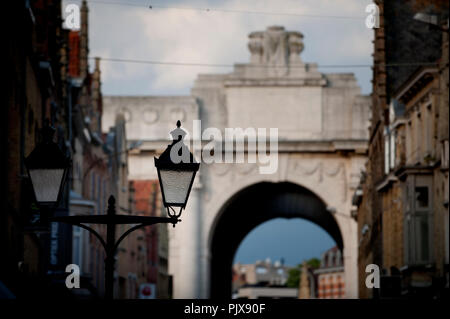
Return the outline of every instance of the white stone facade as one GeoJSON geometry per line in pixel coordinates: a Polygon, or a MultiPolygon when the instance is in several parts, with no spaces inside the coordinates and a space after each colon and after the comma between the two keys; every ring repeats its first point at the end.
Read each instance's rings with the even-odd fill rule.
{"type": "MultiPolygon", "coordinates": [[[[152,157],[165,149],[169,141],[169,133],[175,126],[176,121],[180,119],[184,128],[192,133],[193,120],[200,119],[202,128],[215,127],[222,131],[226,128],[278,128],[279,142],[278,170],[273,174],[265,175],[260,173],[256,164],[202,164],[181,222],[174,229],[170,227],[169,272],[174,276],[174,298],[206,298],[210,296],[210,275],[211,239],[217,222],[225,204],[231,197],[247,187],[262,182],[290,182],[304,187],[315,193],[326,205],[339,226],[344,244],[345,281],[347,297],[357,298],[357,224],[351,217],[351,198],[366,160],[370,103],[369,97],[360,94],[360,89],[353,74],[323,74],[318,72],[316,64],[303,63],[298,54],[303,50],[303,35],[298,32],[288,32],[280,27],[272,27],[263,32],[251,33],[250,38],[251,63],[236,65],[233,73],[199,75],[192,89],[191,96],[163,97],[104,97],[103,127],[107,130],[118,112],[124,113],[127,119],[127,136],[129,141],[142,140],[141,148],[129,155],[129,179],[157,179],[152,157]]],[[[194,151],[198,159],[201,152],[197,147],[194,151]]]]}

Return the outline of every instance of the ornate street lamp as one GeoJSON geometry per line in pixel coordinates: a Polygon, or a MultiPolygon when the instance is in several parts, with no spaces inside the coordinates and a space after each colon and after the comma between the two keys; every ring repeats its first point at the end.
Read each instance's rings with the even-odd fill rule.
{"type": "MultiPolygon", "coordinates": [[[[106,252],[105,265],[105,299],[113,299],[114,273],[115,254],[120,243],[133,231],[145,226],[163,223],[170,223],[174,225],[180,221],[181,210],[185,208],[195,175],[199,168],[199,163],[196,163],[193,156],[182,141],[186,133],[180,128],[181,124],[178,120],[176,129],[171,132],[174,141],[155,162],[158,172],[163,198],[164,205],[167,209],[169,217],[117,215],[114,196],[109,196],[107,213],[102,215],[57,216],[48,218],[50,222],[61,222],[77,226],[85,229],[91,233],[100,241],[106,252]],[[134,225],[126,231],[116,240],[115,225],[124,224],[134,225]],[[85,224],[101,224],[106,225],[106,240],[93,228],[85,224]],[[180,207],[180,212],[176,213],[174,207],[180,207]],[[170,213],[170,209],[175,213],[170,213]]],[[[62,153],[56,144],[52,142],[53,131],[47,124],[43,131],[44,142],[36,147],[25,161],[32,183],[37,202],[45,207],[52,207],[57,203],[63,188],[70,162],[62,153]]]]}
{"type": "Polygon", "coordinates": [[[35,199],[39,208],[39,213],[38,218],[33,218],[32,225],[32,230],[36,232],[49,232],[49,218],[51,214],[51,210],[57,207],[62,195],[65,183],[70,166],[70,162],[69,158],[65,156],[57,144],[53,140],[55,129],[51,127],[48,120],[46,120],[42,129],[42,140],[24,161],[32,187],[35,199]]]}
{"type": "Polygon", "coordinates": [[[184,130],[180,128],[181,122],[177,120],[177,128],[171,132],[173,142],[166,149],[159,158],[155,158],[155,166],[157,169],[164,206],[166,207],[168,215],[175,218],[180,217],[182,211],[186,206],[188,199],[196,173],[199,169],[200,164],[196,162],[193,155],[183,141],[186,134],[184,130]],[[176,207],[179,207],[179,213],[176,212],[176,207]]]}
{"type": "Polygon", "coordinates": [[[70,161],[63,153],[58,146],[53,140],[55,129],[49,125],[47,120],[42,130],[43,140],[30,154],[25,160],[25,164],[32,186],[37,203],[41,206],[53,207],[57,205],[60,199],[70,165],[70,161]]]}

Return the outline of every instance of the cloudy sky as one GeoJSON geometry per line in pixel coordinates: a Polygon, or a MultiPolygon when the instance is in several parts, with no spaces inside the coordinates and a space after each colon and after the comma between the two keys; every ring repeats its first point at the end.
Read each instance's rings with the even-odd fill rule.
{"type": "MultiPolygon", "coordinates": [[[[371,65],[373,31],[365,27],[365,7],[371,0],[245,0],[215,1],[211,0],[173,1],[113,0],[88,0],[89,10],[90,57],[95,57],[186,63],[219,64],[231,65],[248,62],[250,53],[247,48],[248,34],[253,31],[266,29],[269,25],[283,25],[287,30],[303,32],[305,48],[301,55],[304,62],[316,62],[320,65],[371,65]]],[[[188,95],[198,73],[225,73],[231,71],[231,67],[219,67],[139,64],[103,61],[101,65],[103,90],[104,95],[188,95]]],[[[371,67],[357,68],[345,67],[343,68],[320,68],[324,72],[354,72],[364,93],[370,93],[371,67]]],[[[75,0],[62,3],[81,3],[75,0]]]]}

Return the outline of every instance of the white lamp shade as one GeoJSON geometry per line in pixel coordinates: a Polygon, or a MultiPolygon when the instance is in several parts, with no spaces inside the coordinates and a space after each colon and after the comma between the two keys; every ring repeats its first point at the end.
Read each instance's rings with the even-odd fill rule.
{"type": "Polygon", "coordinates": [[[54,203],[58,201],[58,197],[60,189],[62,185],[62,180],[64,176],[64,168],[58,169],[30,169],[29,172],[35,194],[36,199],[38,203],[54,203]]]}
{"type": "Polygon", "coordinates": [[[183,206],[186,204],[190,189],[192,183],[196,172],[194,171],[168,170],[160,169],[160,176],[163,196],[166,204],[176,206],[183,206]]]}

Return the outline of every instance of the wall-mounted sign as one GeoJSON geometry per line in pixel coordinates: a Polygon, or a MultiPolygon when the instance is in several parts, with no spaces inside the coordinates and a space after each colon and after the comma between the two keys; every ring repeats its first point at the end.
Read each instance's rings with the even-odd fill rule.
{"type": "Polygon", "coordinates": [[[143,283],[145,284],[141,284],[139,290],[139,299],[156,299],[156,284],[148,283],[143,283]]]}

